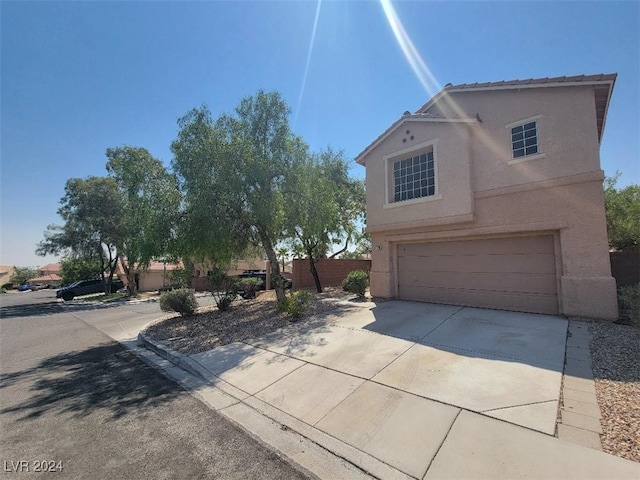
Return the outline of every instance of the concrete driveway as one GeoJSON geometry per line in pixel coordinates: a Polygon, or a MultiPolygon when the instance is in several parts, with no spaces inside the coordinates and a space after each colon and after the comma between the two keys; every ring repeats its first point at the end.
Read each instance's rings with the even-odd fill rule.
{"type": "Polygon", "coordinates": [[[568,321],[557,317],[398,301],[364,303],[344,302],[332,317],[307,321],[247,342],[231,344],[185,357],[141,335],[139,342],[181,368],[161,364],[171,376],[196,393],[207,404],[324,478],[397,478],[401,479],[474,478],[510,479],[515,478],[581,479],[590,478],[638,478],[638,464],[554,437],[565,350],[568,321]],[[346,458],[351,468],[347,474],[335,461],[346,458]]]}
{"type": "Polygon", "coordinates": [[[207,372],[213,381],[234,388],[232,395],[245,402],[263,402],[265,408],[274,408],[414,477],[422,478],[458,417],[473,412],[492,417],[550,435],[554,434],[561,384],[567,326],[565,318],[401,301],[346,304],[342,313],[331,318],[331,323],[312,326],[293,326],[249,342],[232,344],[189,357],[207,372]]]}

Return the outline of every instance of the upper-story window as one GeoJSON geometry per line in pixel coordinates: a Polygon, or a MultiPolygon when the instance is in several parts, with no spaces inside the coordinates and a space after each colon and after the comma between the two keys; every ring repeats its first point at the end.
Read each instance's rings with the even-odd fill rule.
{"type": "Polygon", "coordinates": [[[511,134],[513,158],[517,158],[537,154],[538,152],[538,137],[536,120],[528,123],[517,126],[511,128],[511,134]]]}
{"type": "Polygon", "coordinates": [[[435,195],[435,180],[434,157],[433,148],[429,151],[393,162],[393,172],[394,202],[398,202],[435,195]]]}

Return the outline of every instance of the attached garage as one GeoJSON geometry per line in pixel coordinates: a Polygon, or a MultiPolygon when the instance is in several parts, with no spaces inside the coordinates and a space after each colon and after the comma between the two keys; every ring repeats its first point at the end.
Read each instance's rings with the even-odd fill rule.
{"type": "Polygon", "coordinates": [[[397,250],[398,298],[410,300],[547,314],[559,314],[554,249],[554,239],[552,235],[541,236],[482,239],[444,242],[398,244],[397,250]]]}

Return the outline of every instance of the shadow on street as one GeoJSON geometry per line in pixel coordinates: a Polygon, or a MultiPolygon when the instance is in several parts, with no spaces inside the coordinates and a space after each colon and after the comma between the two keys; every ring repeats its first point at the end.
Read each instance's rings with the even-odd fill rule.
{"type": "Polygon", "coordinates": [[[86,350],[67,353],[47,358],[34,367],[25,370],[0,374],[0,390],[20,382],[25,381],[31,383],[32,396],[21,403],[0,409],[0,413],[22,413],[21,420],[36,418],[48,412],[78,416],[86,416],[97,410],[108,410],[113,420],[133,412],[142,416],[160,403],[169,401],[185,393],[179,386],[159,375],[151,368],[136,358],[134,354],[118,344],[109,343],[99,345],[86,350]]]}

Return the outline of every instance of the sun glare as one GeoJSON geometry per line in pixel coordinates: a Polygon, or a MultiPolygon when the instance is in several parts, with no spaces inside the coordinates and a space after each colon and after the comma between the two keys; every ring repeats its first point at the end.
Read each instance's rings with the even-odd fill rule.
{"type": "Polygon", "coordinates": [[[406,31],[393,6],[390,0],[380,0],[385,16],[404,55],[409,64],[422,85],[430,96],[435,95],[441,88],[439,83],[420,54],[406,31]]]}
{"type": "Polygon", "coordinates": [[[318,0],[317,3],[314,21],[310,39],[306,62],[305,69],[304,68],[303,78],[294,117],[293,123],[295,126],[299,111],[302,101],[306,85],[307,77],[312,54],[313,48],[315,41],[317,27],[321,8],[322,0],[318,0]]]}
{"type": "MultiPolygon", "coordinates": [[[[442,87],[420,54],[403,25],[397,14],[391,0],[379,0],[385,16],[406,59],[416,76],[430,97],[442,90],[442,87]]],[[[502,147],[482,129],[478,129],[475,133],[478,139],[482,143],[496,155],[500,157],[505,157],[506,153],[502,147]]],[[[444,95],[439,99],[445,107],[455,116],[463,118],[475,112],[465,112],[450,95],[444,95]]],[[[459,125],[454,125],[458,128],[463,128],[459,125]]]]}

